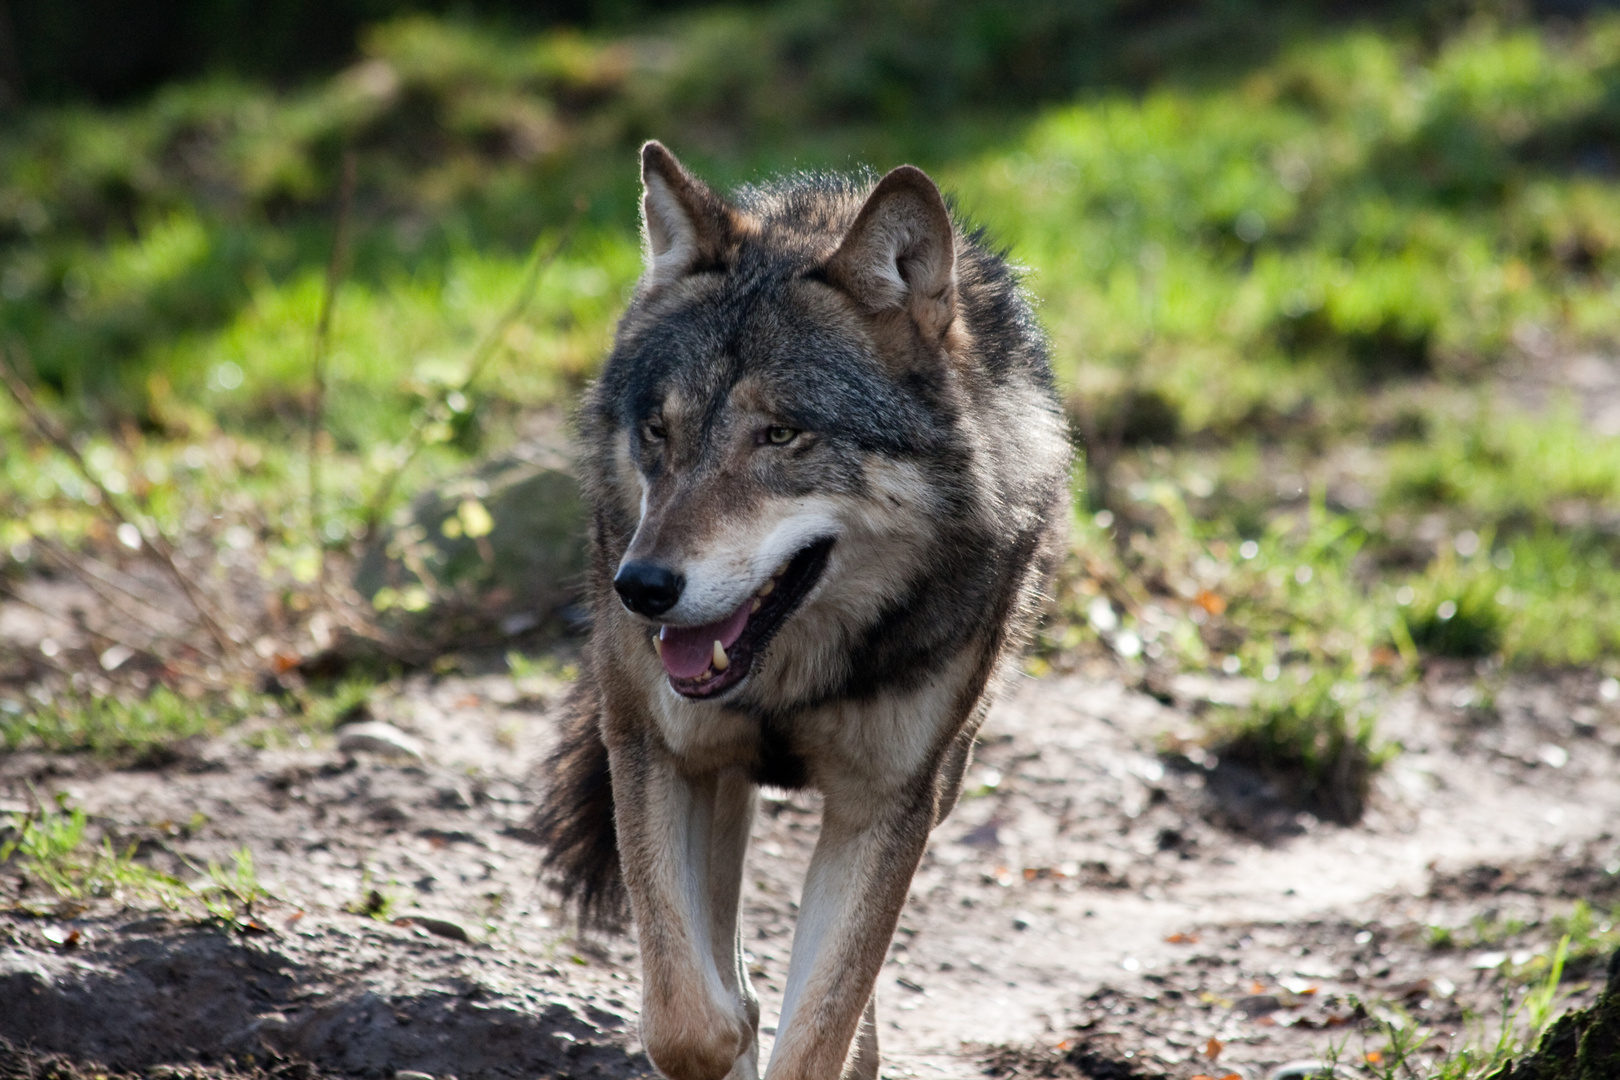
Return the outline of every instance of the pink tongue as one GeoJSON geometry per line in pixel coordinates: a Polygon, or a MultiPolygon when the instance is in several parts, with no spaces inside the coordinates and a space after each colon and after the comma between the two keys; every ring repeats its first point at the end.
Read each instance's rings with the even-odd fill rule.
{"type": "Polygon", "coordinates": [[[719,641],[727,650],[738,639],[748,621],[752,600],[750,596],[732,615],[721,621],[704,626],[679,628],[666,625],[661,628],[660,656],[667,673],[674,678],[687,679],[693,678],[707,670],[712,660],[714,642],[719,641]]]}

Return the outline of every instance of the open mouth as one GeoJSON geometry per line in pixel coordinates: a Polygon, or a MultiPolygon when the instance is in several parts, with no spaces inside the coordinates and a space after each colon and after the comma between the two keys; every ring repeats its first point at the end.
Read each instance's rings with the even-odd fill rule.
{"type": "Polygon", "coordinates": [[[653,640],[673,689],[689,698],[713,698],[741,682],[774,635],[812,589],[824,571],[834,540],[826,537],[803,548],[727,618],[704,626],[688,627],[663,626],[653,640]]]}

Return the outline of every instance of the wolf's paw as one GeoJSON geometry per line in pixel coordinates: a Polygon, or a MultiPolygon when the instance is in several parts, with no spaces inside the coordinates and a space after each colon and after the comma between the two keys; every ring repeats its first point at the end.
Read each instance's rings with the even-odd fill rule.
{"type": "Polygon", "coordinates": [[[689,1015],[663,1017],[656,1023],[644,1020],[643,1037],[647,1054],[660,1071],[671,1080],[752,1080],[757,1072],[753,1059],[754,1032],[744,1017],[727,1015],[717,1009],[705,1017],[696,1015],[697,1009],[681,1010],[689,1015]]]}

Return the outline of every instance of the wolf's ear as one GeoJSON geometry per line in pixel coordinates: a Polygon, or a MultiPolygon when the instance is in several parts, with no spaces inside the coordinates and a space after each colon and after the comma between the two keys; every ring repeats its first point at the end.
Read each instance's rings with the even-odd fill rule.
{"type": "Polygon", "coordinates": [[[923,171],[913,166],[900,166],[884,176],[867,199],[855,221],[826,266],[827,279],[873,313],[894,310],[906,310],[924,333],[938,339],[954,319],[956,303],[955,243],[951,220],[938,188],[923,171]]]}
{"type": "Polygon", "coordinates": [[[736,214],[712,190],[685,170],[671,152],[658,141],[648,141],[641,150],[642,201],[644,234],[645,280],[654,287],[675,281],[700,265],[721,262],[735,230],[736,214]]]}

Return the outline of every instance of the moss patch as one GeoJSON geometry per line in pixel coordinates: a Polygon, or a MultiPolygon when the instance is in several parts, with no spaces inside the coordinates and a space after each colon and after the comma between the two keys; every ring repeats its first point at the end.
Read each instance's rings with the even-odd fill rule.
{"type": "Polygon", "coordinates": [[[1531,1053],[1516,1065],[1511,1064],[1490,1080],[1612,1080],[1620,1075],[1620,951],[1609,960],[1607,988],[1589,1009],[1571,1011],[1554,1023],[1531,1053]]]}

